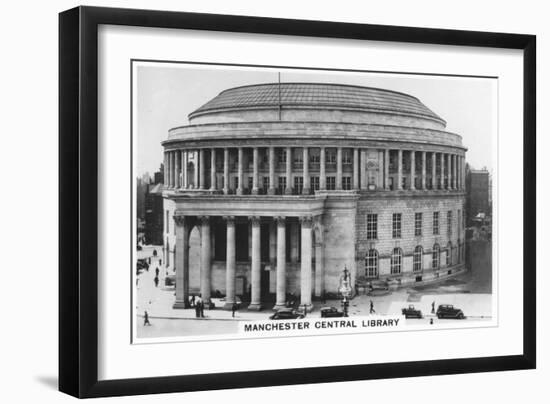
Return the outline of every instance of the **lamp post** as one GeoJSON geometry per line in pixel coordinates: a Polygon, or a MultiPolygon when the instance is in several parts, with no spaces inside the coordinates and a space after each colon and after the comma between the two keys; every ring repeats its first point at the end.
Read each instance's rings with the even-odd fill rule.
{"type": "Polygon", "coordinates": [[[345,318],[348,317],[349,299],[351,295],[352,290],[351,285],[351,276],[349,271],[345,265],[342,276],[340,278],[340,284],[339,291],[342,296],[342,305],[345,318]]]}

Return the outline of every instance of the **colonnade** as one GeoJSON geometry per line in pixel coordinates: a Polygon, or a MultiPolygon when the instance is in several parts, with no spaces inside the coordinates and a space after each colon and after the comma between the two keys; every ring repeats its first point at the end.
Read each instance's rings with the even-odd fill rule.
{"type": "MultiPolygon", "coordinates": [[[[199,226],[201,239],[200,256],[200,291],[203,302],[208,306],[211,300],[211,273],[212,269],[211,216],[188,216],[174,215],[176,227],[176,301],[173,308],[189,308],[189,239],[191,231],[195,226],[199,226]]],[[[299,216],[301,227],[301,247],[302,257],[300,261],[300,291],[301,297],[300,304],[305,310],[310,310],[312,306],[312,269],[313,225],[316,218],[312,216],[299,216]]],[[[260,225],[261,217],[251,215],[248,219],[251,226],[250,299],[249,310],[262,310],[261,293],[261,236],[260,225]]],[[[286,225],[287,217],[274,215],[273,219],[276,223],[276,301],[274,309],[284,308],[286,304],[286,263],[286,225]]],[[[226,270],[225,274],[226,292],[225,304],[224,308],[231,309],[236,300],[236,239],[235,216],[223,216],[226,226],[226,270]]],[[[316,271],[323,272],[322,247],[316,242],[316,271]]]]}
{"type": "Polygon", "coordinates": [[[370,164],[366,153],[375,150],[380,159],[376,161],[378,169],[382,171],[381,180],[375,189],[396,190],[425,190],[429,189],[452,190],[465,190],[465,163],[464,156],[460,154],[435,151],[419,151],[407,149],[371,149],[358,147],[345,148],[339,147],[268,147],[209,148],[172,150],[165,151],[164,170],[164,183],[168,189],[194,189],[216,191],[221,191],[226,194],[233,193],[240,195],[244,193],[259,194],[263,188],[269,196],[279,193],[289,194],[296,193],[293,174],[300,176],[299,193],[309,194],[316,190],[325,190],[372,189],[368,175],[370,164]],[[252,169],[244,166],[244,156],[252,151],[252,169]],[[218,184],[218,162],[224,171],[218,184]],[[230,156],[235,156],[237,170],[230,162],[230,156]],[[252,178],[251,184],[245,181],[245,172],[252,178]],[[230,185],[230,177],[236,173],[235,183],[230,185]],[[260,172],[267,174],[260,185],[260,172]],[[207,190],[207,169],[210,177],[207,190]],[[390,169],[391,155],[395,161],[390,169]],[[189,171],[189,166],[193,166],[193,176],[189,171]],[[431,173],[428,172],[428,163],[431,167],[431,173]],[[342,158],[346,150],[346,161],[342,158]],[[403,180],[406,174],[408,182],[403,180]],[[330,158],[326,160],[330,150],[330,158]]]}

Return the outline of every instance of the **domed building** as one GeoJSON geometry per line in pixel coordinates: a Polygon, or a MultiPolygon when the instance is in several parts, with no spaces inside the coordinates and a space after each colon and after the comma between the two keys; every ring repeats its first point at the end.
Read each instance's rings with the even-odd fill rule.
{"type": "Polygon", "coordinates": [[[459,135],[445,131],[446,122],[413,96],[395,91],[350,85],[309,83],[269,83],[227,89],[189,115],[189,124],[171,129],[163,144],[165,157],[164,202],[165,215],[164,244],[166,266],[176,270],[175,308],[188,307],[189,293],[200,293],[207,304],[215,290],[226,295],[225,307],[230,308],[237,297],[250,302],[248,308],[252,310],[284,307],[289,293],[298,297],[301,306],[310,310],[313,299],[338,293],[344,267],[349,270],[355,294],[369,284],[383,282],[391,288],[440,280],[464,270],[465,149],[459,135]]]}

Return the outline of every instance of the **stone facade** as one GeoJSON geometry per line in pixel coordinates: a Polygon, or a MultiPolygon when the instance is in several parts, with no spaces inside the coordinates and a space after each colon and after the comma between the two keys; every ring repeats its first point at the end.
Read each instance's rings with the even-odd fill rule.
{"type": "Polygon", "coordinates": [[[171,129],[165,142],[164,253],[166,267],[176,271],[176,307],[186,307],[189,293],[200,293],[208,304],[211,293],[218,291],[226,295],[226,307],[230,307],[238,296],[250,302],[249,310],[284,306],[289,293],[299,296],[301,305],[307,310],[311,307],[311,300],[327,293],[337,293],[344,266],[349,270],[357,288],[378,279],[396,287],[412,283],[435,281],[461,271],[464,266],[464,182],[465,152],[459,135],[445,131],[445,122],[414,97],[386,90],[341,85],[286,83],[242,87],[226,90],[189,116],[190,125],[171,129]],[[438,224],[434,230],[434,211],[438,216],[438,224]]]}

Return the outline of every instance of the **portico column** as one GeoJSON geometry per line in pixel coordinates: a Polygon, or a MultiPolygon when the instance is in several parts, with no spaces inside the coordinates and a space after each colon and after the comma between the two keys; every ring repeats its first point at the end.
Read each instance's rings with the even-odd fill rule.
{"type": "Polygon", "coordinates": [[[168,184],[167,179],[167,172],[168,174],[167,165],[167,160],[168,160],[167,156],[167,152],[164,152],[164,157],[163,174],[163,184],[166,186],[168,184]]]}
{"type": "Polygon", "coordinates": [[[387,191],[388,190],[390,189],[389,180],[389,170],[390,154],[390,150],[385,148],[384,153],[384,187],[387,191]]]}
{"type": "Polygon", "coordinates": [[[353,189],[359,189],[359,151],[357,148],[353,148],[353,189]]]}
{"type": "Polygon", "coordinates": [[[171,188],[173,187],[173,154],[170,150],[170,152],[168,152],[168,176],[169,174],[168,181],[168,187],[171,188]]]}
{"type": "Polygon", "coordinates": [[[431,153],[432,161],[432,177],[431,188],[433,189],[437,189],[436,178],[436,153],[434,152],[431,153]]]}
{"type": "Polygon", "coordinates": [[[174,181],[174,186],[175,188],[179,188],[180,187],[179,176],[179,169],[180,164],[179,151],[175,151],[174,154],[175,167],[174,174],[175,172],[174,181]]]}
{"type": "Polygon", "coordinates": [[[199,189],[205,189],[205,151],[204,149],[200,149],[199,154],[199,189]]]}
{"type": "Polygon", "coordinates": [[[226,296],[224,309],[231,310],[233,305],[236,301],[235,296],[236,255],[235,224],[235,220],[234,216],[228,216],[224,218],[226,222],[226,296]]]}
{"type": "Polygon", "coordinates": [[[292,148],[287,146],[286,151],[286,185],[285,194],[292,194],[291,174],[292,170],[292,148]]]}
{"type": "Polygon", "coordinates": [[[202,300],[206,307],[210,307],[211,285],[211,247],[210,224],[210,216],[201,216],[199,218],[201,222],[201,269],[201,283],[200,287],[202,300]]]}
{"type": "Polygon", "coordinates": [[[196,190],[199,186],[199,155],[198,151],[195,150],[193,153],[194,153],[195,170],[194,171],[194,187],[196,190]]]}
{"type": "Polygon", "coordinates": [[[341,190],[342,188],[342,148],[338,146],[337,151],[337,163],[336,184],[336,190],[341,190]]]}
{"type": "Polygon", "coordinates": [[[187,189],[188,187],[188,173],[187,169],[188,161],[188,154],[187,150],[183,150],[185,151],[182,151],[182,188],[187,189]]]}
{"type": "Polygon", "coordinates": [[[252,242],[251,265],[251,301],[248,310],[261,310],[261,272],[260,253],[260,218],[257,216],[250,216],[252,232],[252,242]]]}
{"type": "Polygon", "coordinates": [[[415,164],[415,152],[416,151],[412,150],[410,152],[410,183],[411,181],[410,188],[411,190],[415,190],[415,164]]]}
{"type": "Polygon", "coordinates": [[[452,155],[453,159],[453,189],[457,190],[457,181],[458,177],[457,172],[457,155],[455,154],[452,155]]]}
{"type": "Polygon", "coordinates": [[[324,286],[324,265],[323,248],[323,244],[317,241],[315,245],[315,296],[319,297],[323,296],[324,286]]]}
{"type": "Polygon", "coordinates": [[[211,185],[209,189],[213,191],[217,189],[216,184],[216,149],[212,147],[211,152],[211,185]]]}
{"type": "Polygon", "coordinates": [[[312,289],[312,265],[311,267],[312,259],[312,217],[300,217],[301,225],[301,294],[300,298],[301,300],[300,305],[304,311],[311,311],[312,307],[311,301],[312,289]]]}
{"type": "Polygon", "coordinates": [[[310,187],[309,165],[309,157],[308,148],[304,146],[303,151],[303,189],[302,194],[306,195],[310,194],[310,190],[311,186],[310,187]]]}
{"type": "Polygon", "coordinates": [[[173,307],[174,309],[189,308],[189,234],[190,228],[189,219],[184,216],[174,216],[174,220],[176,228],[176,253],[175,260],[176,282],[176,298],[173,307]]]}
{"type": "Polygon", "coordinates": [[[229,150],[228,148],[224,148],[224,178],[223,191],[226,196],[229,192],[230,185],[229,184],[230,179],[229,176],[229,150]]]}
{"type": "Polygon", "coordinates": [[[444,153],[440,153],[440,189],[444,189],[444,169],[445,165],[444,160],[444,153]]]}
{"type": "Polygon", "coordinates": [[[426,153],[424,150],[422,153],[422,175],[421,186],[424,191],[426,188],[426,153]]]}
{"type": "Polygon", "coordinates": [[[321,147],[320,150],[320,180],[319,178],[320,186],[320,190],[326,190],[326,151],[325,147],[321,147]]]}
{"type": "Polygon", "coordinates": [[[452,171],[451,154],[447,154],[447,168],[448,178],[447,185],[447,189],[450,190],[452,189],[452,179],[453,181],[452,171]]]}
{"type": "Polygon", "coordinates": [[[368,185],[367,170],[367,150],[365,149],[361,149],[360,152],[360,188],[363,189],[367,189],[368,185]]]}
{"type": "Polygon", "coordinates": [[[277,247],[276,270],[276,303],[273,309],[275,310],[286,307],[286,225],[285,217],[277,217],[275,218],[277,225],[277,247]]]}
{"type": "Polygon", "coordinates": [[[238,151],[238,186],[236,192],[237,195],[242,195],[243,191],[243,148],[239,146],[238,151]]]}
{"type": "Polygon", "coordinates": [[[270,195],[274,195],[275,193],[275,151],[273,146],[271,146],[268,150],[269,156],[268,154],[269,166],[269,183],[268,194],[270,195]]]}
{"type": "Polygon", "coordinates": [[[403,156],[402,151],[400,148],[398,151],[398,174],[397,183],[398,181],[397,188],[398,190],[402,190],[403,189],[402,184],[402,162],[403,156]]]}
{"type": "Polygon", "coordinates": [[[257,195],[258,193],[258,147],[254,147],[253,150],[253,176],[252,183],[253,181],[252,188],[252,194],[257,195]]]}

